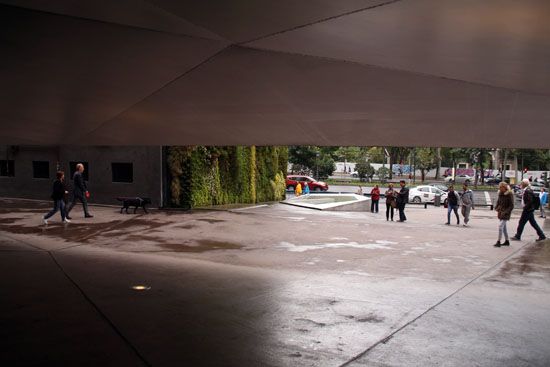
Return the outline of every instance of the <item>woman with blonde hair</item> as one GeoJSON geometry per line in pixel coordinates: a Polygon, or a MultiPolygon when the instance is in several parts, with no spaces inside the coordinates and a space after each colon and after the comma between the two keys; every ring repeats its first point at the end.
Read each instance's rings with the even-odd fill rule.
{"type": "Polygon", "coordinates": [[[495,209],[497,212],[497,216],[499,220],[499,228],[498,241],[494,245],[495,247],[508,246],[510,245],[509,238],[506,225],[510,219],[512,211],[514,207],[514,198],[513,193],[508,184],[502,181],[499,185],[498,197],[495,209]],[[501,239],[504,234],[505,242],[501,244],[501,239]]]}

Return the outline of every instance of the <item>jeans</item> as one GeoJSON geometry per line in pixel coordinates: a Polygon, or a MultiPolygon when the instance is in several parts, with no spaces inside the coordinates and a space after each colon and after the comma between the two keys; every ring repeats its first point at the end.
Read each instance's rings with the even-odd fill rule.
{"type": "Polygon", "coordinates": [[[541,204],[540,207],[540,216],[544,218],[546,218],[544,207],[546,205],[541,204]]]}
{"type": "Polygon", "coordinates": [[[499,223],[499,228],[498,241],[500,242],[502,238],[502,235],[504,235],[505,240],[508,241],[509,239],[507,228],[506,223],[507,225],[507,220],[500,220],[499,223]]]}
{"type": "Polygon", "coordinates": [[[535,229],[537,233],[540,238],[545,238],[545,234],[544,233],[539,226],[535,219],[534,214],[534,210],[526,211],[528,210],[523,210],[522,214],[520,218],[515,237],[519,239],[520,238],[521,238],[522,233],[527,222],[529,222],[534,229],[535,229]]]}
{"type": "Polygon", "coordinates": [[[451,213],[453,210],[455,214],[457,219],[457,224],[460,224],[460,218],[458,212],[458,205],[456,205],[448,204],[447,223],[450,224],[451,213]]]}
{"type": "Polygon", "coordinates": [[[54,200],[54,205],[53,209],[44,216],[44,219],[47,219],[51,217],[59,210],[61,215],[62,220],[65,220],[66,215],[65,206],[65,202],[61,199],[59,200],[54,200]]]}
{"type": "Polygon", "coordinates": [[[378,213],[379,211],[379,200],[371,200],[371,212],[374,212],[378,213]]]}
{"type": "Polygon", "coordinates": [[[391,219],[393,222],[394,214],[394,207],[390,204],[386,203],[386,217],[388,221],[390,218],[390,212],[391,214],[391,219]]]}
{"type": "Polygon", "coordinates": [[[68,215],[75,205],[77,200],[78,200],[82,203],[85,215],[89,215],[87,201],[84,195],[80,196],[73,196],[73,200],[72,201],[69,205],[66,211],[66,215],[68,215]]]}

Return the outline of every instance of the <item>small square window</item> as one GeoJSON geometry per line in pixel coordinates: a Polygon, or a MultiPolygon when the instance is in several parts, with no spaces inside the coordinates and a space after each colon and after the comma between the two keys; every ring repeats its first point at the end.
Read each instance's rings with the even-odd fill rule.
{"type": "Polygon", "coordinates": [[[48,179],[50,178],[49,169],[49,162],[47,161],[34,161],[32,162],[33,166],[33,178],[40,179],[48,179]]]}
{"type": "Polygon", "coordinates": [[[15,176],[14,169],[14,160],[0,160],[0,176],[9,177],[13,177],[15,176]]]}
{"type": "Polygon", "coordinates": [[[89,181],[89,167],[88,162],[80,161],[74,161],[69,163],[70,171],[70,178],[72,181],[75,171],[76,173],[76,166],[78,163],[82,163],[84,167],[84,171],[82,175],[85,181],[89,181]]]}
{"type": "Polygon", "coordinates": [[[133,183],[133,163],[112,163],[112,182],[129,183],[133,183]]]}

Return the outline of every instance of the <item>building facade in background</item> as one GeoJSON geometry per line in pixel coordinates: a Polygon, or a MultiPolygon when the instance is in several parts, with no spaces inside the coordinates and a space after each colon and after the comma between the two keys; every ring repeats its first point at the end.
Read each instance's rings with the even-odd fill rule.
{"type": "Polygon", "coordinates": [[[124,196],[138,196],[151,198],[153,206],[162,206],[164,201],[163,148],[158,146],[102,147],[58,146],[1,146],[0,151],[0,196],[6,197],[50,200],[52,184],[58,170],[65,171],[67,185],[72,189],[72,177],[77,163],[83,163],[85,167],[84,176],[91,194],[90,202],[102,204],[118,204],[115,197],[124,196]]]}

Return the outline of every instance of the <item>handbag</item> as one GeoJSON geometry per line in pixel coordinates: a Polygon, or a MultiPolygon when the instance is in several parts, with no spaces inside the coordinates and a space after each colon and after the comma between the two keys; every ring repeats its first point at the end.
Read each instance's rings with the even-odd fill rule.
{"type": "Polygon", "coordinates": [[[89,199],[90,198],[90,194],[89,191],[86,191],[85,194],[86,199],[89,199]]]}

